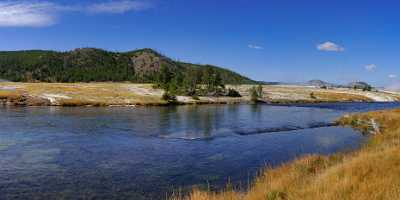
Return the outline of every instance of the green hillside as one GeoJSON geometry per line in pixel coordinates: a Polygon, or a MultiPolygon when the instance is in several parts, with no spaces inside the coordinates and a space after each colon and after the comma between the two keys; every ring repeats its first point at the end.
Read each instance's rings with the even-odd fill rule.
{"type": "Polygon", "coordinates": [[[126,52],[113,52],[92,48],[82,48],[66,52],[46,51],[40,50],[18,51],[6,51],[0,52],[0,79],[21,82],[79,82],[128,81],[138,83],[152,83],[157,82],[160,76],[160,72],[162,68],[168,70],[172,77],[177,77],[176,79],[182,81],[189,76],[196,76],[198,83],[205,83],[209,80],[209,76],[215,76],[221,79],[223,84],[243,84],[254,83],[256,82],[239,74],[223,68],[209,65],[201,65],[178,62],[171,59],[151,49],[144,49],[126,52]]]}

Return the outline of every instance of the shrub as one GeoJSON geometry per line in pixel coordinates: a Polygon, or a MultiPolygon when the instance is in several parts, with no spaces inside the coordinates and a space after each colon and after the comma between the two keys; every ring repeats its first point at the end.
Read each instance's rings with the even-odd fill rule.
{"type": "Polygon", "coordinates": [[[256,90],[258,97],[259,98],[263,98],[263,86],[262,85],[258,85],[256,89],[256,90]]]}
{"type": "Polygon", "coordinates": [[[193,100],[200,100],[200,98],[196,95],[192,95],[194,96],[191,96],[193,100]]]}
{"type": "Polygon", "coordinates": [[[370,86],[366,86],[368,87],[364,87],[363,90],[364,91],[372,91],[372,87],[370,86]]]}
{"type": "Polygon", "coordinates": [[[312,99],[316,99],[316,97],[314,93],[312,91],[310,94],[310,98],[312,99]]]}
{"type": "Polygon", "coordinates": [[[249,92],[250,94],[250,100],[254,103],[258,102],[259,96],[258,92],[257,91],[256,87],[252,87],[249,92]]]}
{"type": "Polygon", "coordinates": [[[230,88],[229,88],[226,96],[231,97],[241,97],[240,93],[234,89],[230,88]]]}
{"type": "Polygon", "coordinates": [[[162,95],[162,99],[169,102],[176,102],[177,100],[175,95],[174,95],[170,93],[166,92],[162,95]]]}

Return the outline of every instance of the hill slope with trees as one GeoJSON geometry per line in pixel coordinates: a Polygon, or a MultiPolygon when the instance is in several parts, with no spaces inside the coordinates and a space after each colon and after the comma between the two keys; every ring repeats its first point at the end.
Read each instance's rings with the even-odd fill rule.
{"type": "Polygon", "coordinates": [[[115,82],[126,81],[138,83],[155,83],[159,81],[160,73],[167,71],[172,78],[178,79],[178,81],[195,82],[206,84],[213,77],[220,79],[222,84],[238,84],[255,83],[252,80],[237,73],[216,66],[185,63],[175,61],[151,49],[144,49],[126,52],[113,52],[92,48],[82,48],[71,51],[63,52],[37,50],[21,51],[6,51],[0,52],[0,79],[4,79],[19,82],[96,82],[113,81],[115,82]],[[197,80],[184,80],[185,78],[195,79],[197,80]]]}

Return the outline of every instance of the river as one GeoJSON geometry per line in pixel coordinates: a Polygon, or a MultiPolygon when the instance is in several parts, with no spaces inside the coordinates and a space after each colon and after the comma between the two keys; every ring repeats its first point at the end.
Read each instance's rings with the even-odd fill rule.
{"type": "Polygon", "coordinates": [[[215,105],[160,107],[108,107],[104,108],[82,107],[0,107],[0,199],[133,199],[138,200],[163,199],[174,190],[179,189],[185,191],[194,186],[221,189],[229,182],[238,187],[246,188],[259,171],[266,166],[275,166],[306,154],[329,154],[341,151],[349,151],[359,147],[367,137],[349,128],[330,126],[332,121],[346,113],[400,107],[398,103],[338,103],[328,104],[286,106],[258,105],[215,105]]]}

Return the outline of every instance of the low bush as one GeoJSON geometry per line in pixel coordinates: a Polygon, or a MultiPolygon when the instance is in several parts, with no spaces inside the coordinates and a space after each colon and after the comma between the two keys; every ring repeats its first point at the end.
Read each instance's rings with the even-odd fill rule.
{"type": "Polygon", "coordinates": [[[166,92],[162,95],[162,99],[169,102],[176,102],[177,100],[176,96],[170,93],[166,92]]]}
{"type": "Polygon", "coordinates": [[[229,88],[227,92],[226,96],[231,97],[241,97],[241,95],[237,90],[230,88],[229,88]]]}

